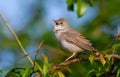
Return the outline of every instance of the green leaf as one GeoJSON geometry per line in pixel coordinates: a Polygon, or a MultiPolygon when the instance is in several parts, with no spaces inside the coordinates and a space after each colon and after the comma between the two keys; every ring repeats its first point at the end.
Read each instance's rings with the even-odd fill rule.
{"type": "Polygon", "coordinates": [[[61,77],[65,77],[65,75],[60,71],[58,71],[58,76],[61,77]]]}
{"type": "Polygon", "coordinates": [[[95,69],[90,70],[87,74],[86,77],[89,77],[94,71],[95,73],[95,69]]]}
{"type": "Polygon", "coordinates": [[[96,72],[96,77],[100,77],[102,73],[98,72],[97,74],[96,72]]]}
{"type": "Polygon", "coordinates": [[[0,74],[3,72],[0,68],[0,74]]]}
{"type": "Polygon", "coordinates": [[[48,63],[48,57],[43,53],[42,52],[42,56],[43,58],[45,63],[48,63]]]}
{"type": "Polygon", "coordinates": [[[108,63],[106,63],[104,67],[105,71],[108,72],[109,71],[111,66],[110,62],[108,63]]]}
{"type": "Polygon", "coordinates": [[[117,74],[117,76],[115,77],[120,77],[120,69],[118,69],[117,74]]]}
{"type": "Polygon", "coordinates": [[[92,65],[93,63],[95,59],[96,58],[92,55],[90,55],[89,59],[91,63],[92,65]]]}
{"type": "Polygon", "coordinates": [[[23,77],[22,75],[24,74],[21,72],[25,70],[25,68],[13,68],[15,69],[11,69],[5,76],[6,77],[18,77],[22,76],[23,77]]]}
{"type": "Polygon", "coordinates": [[[104,65],[103,66],[106,64],[106,60],[104,59],[103,55],[100,55],[99,58],[100,62],[104,65]]]}
{"type": "Polygon", "coordinates": [[[112,47],[113,50],[116,50],[120,48],[120,43],[116,44],[115,43],[112,47]]]}
{"type": "Polygon", "coordinates": [[[44,54],[42,52],[42,56],[44,60],[43,69],[42,73],[44,77],[46,77],[49,72],[50,65],[48,61],[48,57],[44,54]]]}
{"type": "Polygon", "coordinates": [[[105,54],[107,59],[108,59],[109,62],[111,60],[111,56],[107,54],[105,54]]]}
{"type": "Polygon", "coordinates": [[[75,4],[76,3],[77,3],[78,0],[73,0],[75,4]]]}
{"type": "Polygon", "coordinates": [[[11,72],[7,74],[6,73],[5,77],[20,77],[20,75],[13,72],[11,72]]]}
{"type": "Polygon", "coordinates": [[[74,5],[72,4],[73,5],[69,5],[68,8],[69,11],[73,11],[74,9],[74,5]]]}
{"type": "Polygon", "coordinates": [[[73,11],[74,7],[74,1],[72,0],[66,0],[67,6],[68,4],[68,9],[69,11],[73,11]]]}
{"type": "Polygon", "coordinates": [[[68,6],[73,4],[73,0],[66,0],[66,2],[68,6]]]}
{"type": "Polygon", "coordinates": [[[20,74],[21,72],[22,77],[26,77],[29,76],[30,72],[31,71],[33,70],[27,68],[23,70],[21,70],[20,74]]]}
{"type": "Polygon", "coordinates": [[[35,64],[39,70],[39,71],[43,72],[42,66],[36,62],[35,63],[35,64]]]}
{"type": "Polygon", "coordinates": [[[92,6],[94,5],[93,0],[87,0],[91,7],[92,6]]]}
{"type": "Polygon", "coordinates": [[[87,4],[84,2],[82,2],[78,1],[76,5],[76,10],[78,17],[84,16],[83,15],[86,13],[87,9],[87,4]]]}

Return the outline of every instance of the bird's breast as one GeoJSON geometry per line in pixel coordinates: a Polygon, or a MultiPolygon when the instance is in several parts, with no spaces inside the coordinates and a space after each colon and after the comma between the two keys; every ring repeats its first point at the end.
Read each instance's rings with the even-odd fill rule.
{"type": "Polygon", "coordinates": [[[62,40],[61,43],[64,48],[73,53],[75,52],[79,52],[84,51],[82,49],[75,45],[71,43],[66,41],[67,40],[62,40]]]}
{"type": "Polygon", "coordinates": [[[60,31],[56,31],[55,34],[57,40],[60,41],[62,38],[62,34],[64,34],[60,31]]]}

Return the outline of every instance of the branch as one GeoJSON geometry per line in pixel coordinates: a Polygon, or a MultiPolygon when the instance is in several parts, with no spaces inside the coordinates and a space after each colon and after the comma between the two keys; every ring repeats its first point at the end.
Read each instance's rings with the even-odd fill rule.
{"type": "Polygon", "coordinates": [[[69,60],[68,60],[61,63],[57,65],[52,67],[52,71],[54,71],[60,69],[64,66],[66,66],[70,64],[82,61],[88,61],[88,58],[77,58],[69,60]]]}
{"type": "Polygon", "coordinates": [[[110,54],[111,57],[115,58],[120,59],[120,55],[114,54],[110,54]]]}
{"type": "MultiPolygon", "coordinates": [[[[70,60],[66,61],[65,61],[55,66],[54,65],[52,69],[53,71],[63,68],[63,66],[66,66],[71,64],[74,63],[82,61],[89,61],[89,59],[87,58],[77,58],[73,59],[70,60]]],[[[120,56],[116,54],[108,54],[113,58],[115,58],[120,59],[120,56]]],[[[95,60],[99,60],[96,56],[95,60]]],[[[105,56],[103,57],[107,59],[107,57],[105,56]]]]}
{"type": "Polygon", "coordinates": [[[22,51],[27,58],[29,62],[30,62],[33,67],[34,65],[34,63],[33,62],[28,55],[20,41],[16,34],[11,27],[4,16],[0,13],[0,15],[6,26],[12,34],[16,40],[22,51]]]}

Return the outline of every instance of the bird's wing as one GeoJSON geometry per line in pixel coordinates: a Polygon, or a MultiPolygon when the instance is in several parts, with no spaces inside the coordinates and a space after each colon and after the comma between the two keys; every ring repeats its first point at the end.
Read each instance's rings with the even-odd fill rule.
{"type": "Polygon", "coordinates": [[[63,34],[65,36],[63,36],[65,40],[72,43],[81,48],[85,50],[92,51],[96,51],[92,46],[92,45],[89,40],[88,40],[83,36],[79,33],[74,31],[75,30],[70,30],[68,31],[63,34]]]}

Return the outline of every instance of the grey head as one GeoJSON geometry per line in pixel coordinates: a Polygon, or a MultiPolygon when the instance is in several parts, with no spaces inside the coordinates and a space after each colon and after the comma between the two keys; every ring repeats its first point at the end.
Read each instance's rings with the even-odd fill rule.
{"type": "Polygon", "coordinates": [[[55,21],[54,28],[54,30],[56,30],[59,31],[57,30],[66,31],[70,29],[68,22],[63,18],[61,18],[57,20],[53,20],[55,21]]]}

